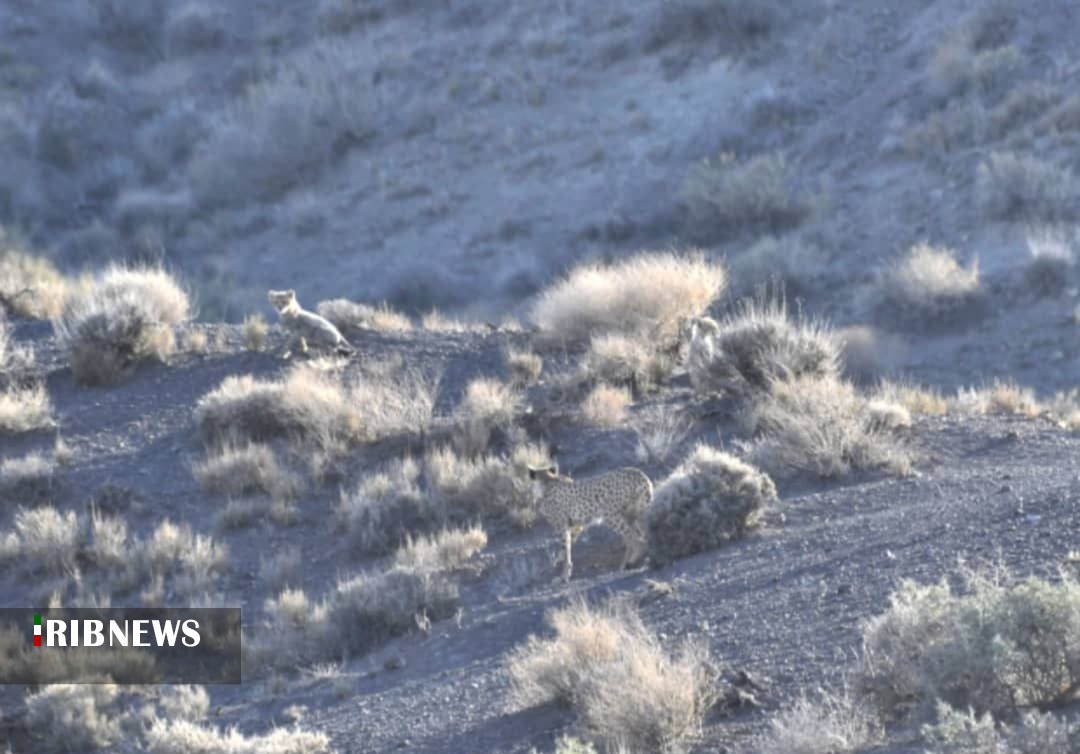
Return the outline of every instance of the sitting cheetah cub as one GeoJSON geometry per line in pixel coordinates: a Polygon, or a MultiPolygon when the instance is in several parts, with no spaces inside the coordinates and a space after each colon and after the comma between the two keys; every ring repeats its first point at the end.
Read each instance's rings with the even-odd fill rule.
{"type": "Polygon", "coordinates": [[[284,358],[289,358],[294,347],[299,346],[301,353],[307,353],[309,343],[317,347],[329,348],[342,355],[349,355],[353,353],[353,349],[333,324],[321,316],[301,308],[296,298],[295,291],[290,289],[283,291],[268,290],[268,300],[278,312],[280,324],[290,337],[284,358]]]}
{"type": "Polygon", "coordinates": [[[652,500],[653,486],[647,475],[636,468],[624,468],[578,481],[559,475],[556,466],[544,469],[529,468],[530,478],[539,483],[541,493],[538,508],[540,514],[562,535],[565,552],[563,579],[569,581],[572,570],[571,550],[573,542],[584,529],[598,519],[622,536],[625,548],[621,569],[640,559],[646,552],[643,517],[652,500]]]}

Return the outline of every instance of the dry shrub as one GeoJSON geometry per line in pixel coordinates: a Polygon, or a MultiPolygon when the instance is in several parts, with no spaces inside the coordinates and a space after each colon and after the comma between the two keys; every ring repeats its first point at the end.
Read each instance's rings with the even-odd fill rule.
{"type": "Polygon", "coordinates": [[[443,619],[453,614],[458,598],[456,585],[441,573],[393,566],[386,572],[359,575],[342,581],[320,602],[312,602],[302,590],[288,589],[265,603],[267,622],[263,631],[249,645],[252,659],[278,667],[289,667],[366,651],[389,638],[407,633],[424,621],[443,619]]]}
{"type": "Polygon", "coordinates": [[[884,714],[894,714],[913,704],[929,704],[938,698],[955,707],[1015,716],[1021,708],[1061,705],[1080,688],[1080,585],[1068,575],[1056,584],[1034,577],[1019,582],[1002,573],[967,572],[965,593],[956,594],[946,581],[926,586],[906,580],[891,597],[888,610],[866,622],[863,632],[864,653],[857,677],[862,690],[884,714]]]}
{"type": "Polygon", "coordinates": [[[421,317],[421,326],[423,330],[430,332],[457,334],[468,333],[482,333],[492,330],[483,322],[472,322],[449,317],[436,310],[432,310],[421,317]]]}
{"type": "Polygon", "coordinates": [[[582,404],[582,415],[588,423],[596,426],[610,428],[618,427],[625,422],[627,409],[632,402],[632,396],[630,390],[625,387],[617,387],[601,384],[593,388],[588,394],[582,404]]]}
{"type": "Polygon", "coordinates": [[[936,709],[936,722],[923,726],[921,732],[924,739],[931,745],[933,754],[1075,754],[1078,731],[1076,725],[1062,716],[1036,711],[1024,713],[1020,725],[999,725],[990,713],[978,714],[970,709],[962,712],[939,700],[936,709]]]}
{"type": "Polygon", "coordinates": [[[510,348],[505,352],[505,363],[513,384],[517,386],[525,386],[536,382],[542,372],[543,362],[542,357],[528,350],[521,350],[510,348]]]}
{"type": "Polygon", "coordinates": [[[911,413],[936,416],[945,415],[948,411],[949,405],[947,400],[937,390],[903,382],[882,381],[875,390],[873,396],[875,400],[898,405],[911,413]]]}
{"type": "Polygon", "coordinates": [[[769,392],[762,394],[746,408],[743,419],[748,429],[759,435],[754,444],[751,457],[754,462],[776,474],[799,472],[824,477],[841,477],[856,469],[882,469],[891,473],[906,474],[910,471],[911,458],[895,434],[875,424],[868,412],[867,402],[849,383],[830,377],[810,376],[790,381],[774,382],[769,392]]]}
{"type": "Polygon", "coordinates": [[[746,397],[758,392],[767,391],[776,383],[805,377],[832,379],[839,373],[840,343],[830,328],[823,323],[806,318],[801,313],[795,318],[790,317],[784,299],[771,301],[745,300],[735,311],[713,327],[699,325],[691,345],[691,357],[688,363],[691,381],[697,391],[706,393],[717,392],[746,397]]]}
{"type": "Polygon", "coordinates": [[[982,301],[977,260],[967,269],[959,264],[950,250],[921,243],[912,247],[908,254],[881,274],[873,292],[878,310],[891,320],[899,319],[914,324],[930,324],[972,313],[982,301]]]}
{"type": "Polygon", "coordinates": [[[769,235],[759,240],[730,260],[732,283],[739,295],[751,296],[762,286],[779,286],[792,295],[801,295],[820,283],[827,260],[820,248],[794,234],[778,237],[769,235]]]}
{"type": "Polygon", "coordinates": [[[604,382],[610,385],[630,387],[635,393],[644,393],[665,382],[673,367],[671,358],[667,354],[657,352],[655,343],[638,337],[620,334],[597,335],[591,339],[581,367],[582,376],[587,380],[604,382]]]}
{"type": "Polygon", "coordinates": [[[441,375],[437,373],[430,374],[416,368],[388,362],[370,364],[348,382],[348,389],[352,400],[362,408],[363,433],[364,439],[370,442],[394,435],[411,434],[424,435],[431,428],[441,375]]]}
{"type": "Polygon", "coordinates": [[[635,455],[641,463],[651,463],[663,466],[687,438],[693,426],[692,418],[680,411],[669,407],[661,407],[658,411],[636,413],[631,422],[637,441],[635,455]]]}
{"type": "Polygon", "coordinates": [[[47,686],[26,697],[27,727],[34,732],[39,743],[47,751],[61,752],[98,750],[118,743],[124,737],[115,707],[119,687],[111,683],[89,685],[59,684],[47,686]]]}
{"type": "Polygon", "coordinates": [[[532,317],[543,339],[549,342],[581,343],[597,335],[620,334],[652,340],[659,347],[677,344],[684,321],[700,315],[726,288],[726,274],[723,265],[706,261],[703,253],[680,254],[666,252],[640,254],[610,265],[586,264],[572,269],[567,276],[540,294],[532,309],[532,317]]]}
{"type": "Polygon", "coordinates": [[[114,384],[124,379],[138,362],[149,359],[163,361],[175,348],[173,327],[189,319],[191,313],[187,294],[168,273],[160,269],[111,266],[86,290],[70,296],[62,314],[54,323],[59,339],[67,351],[72,370],[77,380],[85,384],[96,385],[114,384]]]}
{"type": "Polygon", "coordinates": [[[42,454],[35,452],[19,458],[7,458],[0,462],[0,490],[6,499],[18,499],[22,502],[27,503],[47,495],[52,486],[55,464],[42,454]]]}
{"type": "Polygon", "coordinates": [[[881,740],[883,733],[882,725],[874,711],[846,691],[842,695],[821,690],[817,699],[802,696],[791,706],[783,710],[771,720],[769,732],[763,737],[757,750],[762,754],[845,754],[867,750],[881,740]]]}
{"type": "Polygon", "coordinates": [[[265,346],[269,329],[268,325],[262,314],[257,313],[246,316],[242,324],[242,334],[245,347],[247,350],[255,352],[261,351],[265,346]]]}
{"type": "Polygon", "coordinates": [[[53,418],[53,407],[44,386],[40,384],[28,387],[11,386],[0,392],[0,432],[20,433],[38,429],[50,428],[55,425],[53,418]]]}
{"type": "Polygon", "coordinates": [[[272,449],[266,445],[248,442],[244,444],[227,443],[221,447],[213,450],[205,461],[195,465],[193,471],[200,484],[209,491],[226,495],[244,495],[256,493],[265,493],[277,499],[289,499],[300,491],[301,481],[280,464],[272,449]]]}
{"type": "Polygon", "coordinates": [[[369,330],[389,332],[412,330],[412,322],[407,316],[393,310],[385,303],[378,306],[372,306],[343,299],[334,299],[320,302],[317,306],[317,313],[327,319],[342,331],[352,330],[356,331],[369,330]]]}
{"type": "Polygon", "coordinates": [[[409,537],[401,548],[395,553],[394,564],[399,567],[431,572],[440,571],[452,571],[460,569],[477,553],[487,546],[487,535],[478,525],[467,529],[453,529],[414,539],[409,537]]]}
{"type": "Polygon", "coordinates": [[[718,159],[705,161],[690,171],[684,189],[696,233],[712,239],[730,236],[749,230],[762,230],[778,234],[796,227],[806,220],[815,211],[815,203],[809,195],[795,188],[795,177],[782,154],[758,155],[742,162],[733,154],[723,154],[718,159]]]}
{"type": "Polygon", "coordinates": [[[232,728],[225,731],[201,726],[189,721],[167,718],[154,718],[145,733],[145,750],[150,754],[237,754],[322,754],[332,751],[329,738],[324,734],[298,729],[275,728],[263,735],[247,736],[232,728]]]}
{"type": "Polygon", "coordinates": [[[1010,380],[1006,381],[995,379],[990,385],[982,388],[971,388],[959,390],[953,404],[959,412],[986,415],[1013,415],[1029,417],[1039,416],[1043,410],[1031,389],[1022,387],[1010,380]]]}
{"type": "Polygon", "coordinates": [[[1010,45],[989,49],[975,50],[967,30],[952,36],[936,49],[928,68],[928,75],[932,90],[942,102],[971,92],[983,99],[996,99],[1000,97],[1005,85],[1022,65],[1023,57],[1018,49],[1010,45]]]}
{"type": "Polygon", "coordinates": [[[1021,155],[1010,152],[995,152],[979,167],[976,178],[976,193],[984,210],[996,219],[1013,221],[1042,222],[1063,222],[1075,218],[1080,197],[1080,185],[1070,169],[1033,156],[1021,155]]]}
{"type": "Polygon", "coordinates": [[[906,357],[909,347],[903,337],[897,334],[884,332],[870,326],[856,325],[840,329],[836,333],[836,340],[842,344],[840,360],[843,366],[844,374],[861,384],[870,383],[878,379],[881,374],[889,372],[906,357]]]}
{"type": "Polygon", "coordinates": [[[18,243],[0,227],[0,305],[23,317],[43,319],[54,319],[62,314],[71,285],[48,259],[33,256],[21,249],[18,243]]]}
{"type": "Polygon", "coordinates": [[[282,381],[262,381],[248,375],[226,377],[220,386],[201,398],[196,407],[196,420],[205,438],[216,442],[243,439],[259,441],[285,436],[293,436],[306,443],[322,449],[335,449],[360,436],[362,425],[360,412],[338,377],[307,364],[300,364],[290,368],[282,381]]]}
{"type": "Polygon", "coordinates": [[[361,480],[354,489],[342,492],[337,517],[360,553],[389,553],[413,537],[437,532],[450,526],[467,524],[479,520],[490,522],[508,519],[516,523],[528,523],[532,491],[526,467],[550,464],[550,457],[545,448],[529,445],[516,446],[509,458],[490,456],[468,457],[459,455],[447,446],[430,450],[421,461],[410,458],[399,459],[361,480]]]}
{"type": "Polygon", "coordinates": [[[1039,295],[1060,295],[1069,285],[1070,272],[1075,260],[1071,241],[1064,229],[1049,227],[1028,230],[1026,237],[1030,260],[1024,275],[1026,284],[1039,295]]]}
{"type": "Polygon", "coordinates": [[[634,751],[685,752],[700,729],[702,719],[717,698],[717,673],[705,648],[689,642],[671,655],[633,612],[626,607],[610,605],[596,610],[580,601],[550,614],[548,619],[556,633],[552,639],[532,638],[511,653],[508,664],[516,701],[525,707],[555,701],[572,705],[587,736],[607,750],[622,745],[634,751]]]}
{"type": "Polygon", "coordinates": [[[17,509],[14,518],[14,529],[0,541],[0,559],[7,559],[9,564],[17,562],[28,573],[42,572],[52,575],[60,575],[73,571],[82,542],[79,522],[74,512],[60,513],[52,505],[34,509],[17,509]]]}
{"type": "Polygon", "coordinates": [[[508,429],[521,409],[522,396],[513,386],[488,378],[477,378],[470,382],[461,401],[455,409],[457,428],[454,438],[455,445],[460,451],[469,455],[478,455],[487,449],[494,431],[508,429]]]}
{"type": "Polygon", "coordinates": [[[775,485],[769,476],[733,456],[706,445],[699,445],[685,461],[666,479],[656,487],[653,503],[647,513],[648,540],[650,559],[656,564],[664,564],[697,553],[714,549],[758,526],[763,507],[777,498],[775,485]]]}

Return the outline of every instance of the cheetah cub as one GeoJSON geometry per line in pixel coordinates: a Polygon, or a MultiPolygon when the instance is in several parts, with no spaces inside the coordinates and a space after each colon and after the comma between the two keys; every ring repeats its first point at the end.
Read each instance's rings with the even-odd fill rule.
{"type": "Polygon", "coordinates": [[[290,358],[293,348],[298,347],[301,353],[307,353],[309,344],[318,347],[329,348],[342,355],[349,355],[353,353],[353,349],[333,324],[320,315],[302,309],[297,300],[295,290],[268,291],[268,300],[278,313],[281,326],[289,336],[289,342],[283,358],[290,358]]]}
{"type": "Polygon", "coordinates": [[[644,515],[652,500],[653,486],[647,475],[636,468],[622,468],[597,476],[577,481],[559,474],[556,466],[543,469],[529,468],[530,478],[538,483],[541,491],[538,507],[539,514],[562,535],[565,554],[562,579],[569,581],[572,570],[571,548],[573,543],[583,530],[597,520],[601,520],[623,538],[625,548],[621,568],[638,561],[647,552],[643,524],[644,515]]]}

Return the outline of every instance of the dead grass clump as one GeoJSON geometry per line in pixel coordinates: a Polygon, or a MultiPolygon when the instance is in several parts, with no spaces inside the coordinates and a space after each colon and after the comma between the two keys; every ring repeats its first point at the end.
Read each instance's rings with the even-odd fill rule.
{"type": "Polygon", "coordinates": [[[667,652],[634,612],[617,605],[594,609],[580,601],[548,615],[556,636],[547,640],[533,637],[511,654],[508,665],[516,701],[524,707],[556,701],[572,706],[587,737],[606,749],[621,745],[637,751],[685,752],[699,730],[703,717],[717,698],[717,674],[706,650],[697,644],[687,643],[674,654],[667,652]]]}
{"type": "Polygon", "coordinates": [[[998,415],[1014,415],[1032,418],[1041,414],[1043,410],[1031,389],[1022,387],[1010,380],[1004,381],[996,379],[989,385],[981,388],[969,388],[959,390],[953,402],[956,409],[962,413],[998,415]]]}
{"type": "Polygon", "coordinates": [[[759,754],[844,754],[865,751],[880,741],[884,732],[880,721],[874,711],[845,691],[841,694],[821,690],[816,700],[802,695],[794,704],[773,717],[769,731],[760,742],[759,754]]]}
{"type": "Polygon", "coordinates": [[[196,420],[205,437],[211,441],[226,441],[238,439],[265,440],[281,436],[293,436],[304,442],[323,449],[334,449],[359,436],[363,422],[359,410],[338,378],[307,364],[300,364],[291,368],[282,381],[260,381],[248,375],[226,377],[218,388],[201,398],[196,407],[196,420]]]}
{"type": "Polygon", "coordinates": [[[635,454],[639,462],[664,465],[682,445],[693,427],[693,420],[681,411],[667,407],[662,407],[658,410],[650,413],[640,412],[635,414],[631,422],[632,427],[637,439],[635,454]]]}
{"type": "Polygon", "coordinates": [[[934,747],[932,751],[942,754],[1073,754],[1078,731],[1076,726],[1064,717],[1048,712],[1033,711],[1024,713],[1020,722],[1014,725],[999,724],[990,713],[977,714],[974,710],[958,711],[943,701],[936,705],[936,722],[923,726],[921,732],[924,739],[934,747]]]}
{"type": "Polygon", "coordinates": [[[10,386],[0,392],[0,432],[18,433],[53,427],[55,423],[53,417],[53,407],[44,386],[40,384],[28,387],[10,386]]]}
{"type": "Polygon", "coordinates": [[[378,306],[372,306],[343,299],[334,299],[320,302],[317,306],[317,313],[328,320],[342,331],[352,330],[356,331],[369,330],[388,332],[412,330],[412,322],[407,316],[393,310],[385,303],[378,306]]]}
{"type": "Polygon", "coordinates": [[[467,529],[453,529],[414,539],[409,537],[401,548],[394,554],[394,564],[398,567],[429,572],[458,570],[464,567],[473,556],[487,545],[487,535],[478,525],[467,529]]]}
{"type": "Polygon", "coordinates": [[[396,435],[407,434],[425,435],[431,427],[434,417],[434,409],[441,378],[440,374],[431,374],[396,363],[369,364],[346,384],[352,401],[361,409],[362,437],[369,442],[396,435]]]}
{"type": "Polygon", "coordinates": [[[614,387],[603,383],[593,388],[588,394],[582,404],[581,408],[583,417],[589,424],[600,427],[611,428],[621,426],[626,420],[626,410],[632,402],[632,395],[629,389],[625,387],[614,387]]]}
{"type": "Polygon", "coordinates": [[[0,552],[11,563],[19,563],[26,573],[42,571],[51,575],[61,575],[73,571],[83,540],[76,514],[70,511],[62,515],[52,505],[33,509],[17,509],[14,518],[14,527],[0,543],[0,552]]]}
{"type": "Polygon", "coordinates": [[[449,317],[435,309],[422,316],[421,321],[421,328],[426,331],[431,332],[456,334],[469,333],[483,333],[492,330],[485,323],[462,320],[449,317]]]}
{"type": "Polygon", "coordinates": [[[1069,283],[1070,273],[1075,261],[1071,240],[1063,230],[1049,227],[1030,229],[1025,236],[1031,259],[1024,274],[1026,284],[1036,293],[1043,296],[1058,295],[1065,291],[1069,283]]]}
{"type": "Polygon", "coordinates": [[[54,319],[62,314],[71,285],[48,259],[34,256],[22,250],[16,241],[0,227],[0,305],[23,317],[41,319],[54,319]]]}
{"type": "Polygon", "coordinates": [[[658,353],[655,344],[639,337],[617,334],[597,335],[591,339],[581,367],[582,377],[587,380],[604,382],[610,385],[630,387],[633,392],[641,394],[665,382],[673,367],[671,358],[663,353],[658,353]]]}
{"type": "Polygon", "coordinates": [[[770,477],[733,456],[706,445],[699,445],[687,459],[666,479],[656,487],[653,503],[648,511],[647,522],[650,560],[657,564],[664,564],[697,553],[714,549],[758,526],[763,507],[776,499],[776,488],[770,477]]]}
{"type": "Polygon", "coordinates": [[[875,390],[873,395],[876,400],[899,405],[912,413],[925,415],[938,416],[944,415],[948,412],[949,406],[947,399],[936,390],[902,382],[882,381],[875,390]]]}
{"type": "Polygon", "coordinates": [[[649,34],[646,40],[646,51],[655,52],[673,43],[679,42],[700,43],[719,38],[737,44],[741,44],[767,36],[777,27],[782,24],[787,15],[774,0],[764,0],[757,2],[746,0],[726,0],[720,3],[713,0],[677,0],[660,5],[656,18],[651,20],[648,26],[649,34]]]}
{"type": "Polygon", "coordinates": [[[264,493],[276,499],[289,499],[299,492],[301,481],[279,463],[273,450],[267,445],[249,442],[245,444],[227,444],[211,451],[207,459],[193,467],[194,474],[205,490],[226,495],[241,495],[264,493]]]}
{"type": "Polygon", "coordinates": [[[528,350],[522,350],[511,348],[505,352],[505,363],[513,385],[520,387],[530,385],[536,382],[542,372],[543,364],[542,357],[528,350]]]}
{"type": "Polygon", "coordinates": [[[124,379],[138,362],[150,359],[164,361],[176,346],[172,327],[190,318],[190,307],[186,293],[168,273],[161,269],[113,267],[107,269],[88,289],[70,297],[61,316],[53,322],[59,338],[68,352],[70,364],[77,380],[85,384],[96,385],[114,384],[124,379]]]}
{"type": "Polygon", "coordinates": [[[730,236],[749,230],[766,231],[777,234],[799,226],[815,211],[815,203],[809,195],[795,188],[795,177],[784,157],[779,154],[758,155],[742,162],[733,154],[724,154],[715,160],[708,160],[692,169],[686,180],[685,193],[696,232],[712,239],[730,236]]]}
{"type": "Polygon", "coordinates": [[[443,512],[435,501],[420,488],[421,466],[414,458],[404,458],[393,462],[377,473],[364,477],[352,491],[343,491],[338,505],[338,518],[356,548],[363,553],[389,553],[411,536],[425,532],[435,531],[443,519],[443,512]]]}
{"type": "Polygon", "coordinates": [[[0,490],[8,499],[20,499],[25,504],[46,496],[52,488],[54,472],[54,463],[40,453],[32,453],[19,458],[7,458],[0,462],[0,490]]]}
{"type": "Polygon", "coordinates": [[[1008,152],[995,152],[979,167],[976,179],[976,193],[983,208],[993,217],[999,220],[1037,222],[1063,222],[1075,218],[1080,197],[1080,186],[1075,175],[1067,168],[1035,157],[1008,152]]]}
{"type": "Polygon", "coordinates": [[[263,350],[266,344],[267,337],[269,330],[268,324],[262,314],[258,313],[246,316],[242,324],[242,334],[245,348],[249,351],[256,352],[263,350]]]}
{"type": "Polygon", "coordinates": [[[223,731],[180,719],[155,717],[145,732],[145,750],[150,754],[189,754],[194,751],[203,754],[323,754],[331,751],[330,740],[325,734],[307,731],[297,728],[276,728],[263,735],[246,736],[233,728],[223,731]]]}
{"type": "Polygon", "coordinates": [[[851,384],[831,377],[810,376],[773,384],[769,392],[762,394],[746,408],[743,418],[745,426],[757,435],[751,454],[752,461],[776,474],[805,473],[827,478],[844,476],[854,469],[880,469],[897,474],[906,474],[910,471],[911,457],[895,434],[877,425],[868,411],[867,403],[851,384]]]}
{"type": "Polygon", "coordinates": [[[1013,717],[1023,708],[1060,706],[1080,687],[1080,586],[1070,575],[1055,583],[1032,577],[1019,582],[1002,573],[969,572],[965,574],[966,589],[959,595],[944,581],[926,586],[905,580],[893,595],[888,610],[866,622],[863,632],[864,653],[856,676],[861,689],[886,716],[915,704],[929,705],[938,698],[955,707],[1013,717]]]}
{"type": "Polygon", "coordinates": [[[1023,64],[1023,56],[1017,47],[1006,45],[990,49],[975,50],[967,30],[952,36],[937,48],[929,64],[927,73],[932,90],[939,100],[943,102],[972,92],[984,100],[995,100],[1000,98],[1005,90],[1005,86],[1023,64]]]}
{"type": "Polygon", "coordinates": [[[118,743],[123,736],[118,712],[115,708],[119,687],[111,683],[89,685],[71,684],[48,685],[26,697],[27,727],[46,751],[55,752],[99,750],[118,743]]]}
{"type": "Polygon", "coordinates": [[[677,343],[685,320],[701,315],[724,290],[727,282],[724,266],[706,261],[701,252],[684,255],[667,252],[641,254],[611,265],[587,264],[572,269],[566,277],[541,293],[532,310],[532,317],[539,329],[541,337],[548,342],[579,343],[603,334],[620,334],[650,340],[661,348],[677,343]]]}
{"type": "Polygon", "coordinates": [[[478,378],[470,382],[461,401],[455,409],[457,428],[454,437],[455,446],[462,452],[469,455],[482,454],[489,446],[493,432],[509,428],[521,409],[522,396],[513,386],[488,378],[478,378]]]}
{"type": "Polygon", "coordinates": [[[922,324],[934,323],[972,312],[982,300],[977,260],[967,269],[959,264],[950,250],[922,243],[914,246],[907,255],[882,273],[874,290],[877,308],[892,320],[898,317],[909,321],[916,320],[922,324]]]}
{"type": "Polygon", "coordinates": [[[312,602],[301,589],[286,589],[277,598],[266,601],[265,610],[268,619],[263,632],[252,643],[252,658],[275,667],[289,667],[366,651],[389,638],[407,633],[427,621],[443,619],[453,614],[458,598],[456,585],[443,574],[410,568],[394,567],[382,573],[362,574],[342,581],[320,602],[312,602]]]}
{"type": "Polygon", "coordinates": [[[772,301],[746,301],[721,322],[700,321],[694,332],[689,363],[691,382],[699,392],[719,392],[742,396],[768,390],[776,383],[805,377],[832,379],[839,373],[840,344],[830,328],[823,323],[808,319],[801,314],[794,318],[790,317],[784,299],[772,301]]]}

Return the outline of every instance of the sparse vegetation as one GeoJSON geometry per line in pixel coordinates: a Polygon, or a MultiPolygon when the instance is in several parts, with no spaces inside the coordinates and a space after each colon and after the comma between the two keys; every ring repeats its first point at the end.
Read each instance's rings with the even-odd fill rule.
{"type": "Polygon", "coordinates": [[[647,514],[648,542],[651,561],[656,564],[664,564],[683,557],[713,549],[759,525],[763,507],[776,499],[776,487],[768,476],[735,457],[707,445],[699,445],[671,475],[656,487],[653,503],[647,514]]]}
{"type": "Polygon", "coordinates": [[[1057,706],[1080,688],[1080,639],[1080,585],[1068,575],[1055,584],[1035,577],[1017,581],[1003,573],[967,572],[965,592],[956,594],[946,581],[928,585],[905,581],[891,598],[888,610],[865,623],[864,652],[858,676],[861,689],[887,716],[914,704],[930,705],[938,698],[956,708],[1014,716],[1021,708],[1057,706]]]}
{"type": "Polygon", "coordinates": [[[511,348],[506,351],[505,357],[506,367],[510,374],[511,383],[517,386],[526,386],[536,382],[542,372],[543,364],[542,357],[531,351],[511,348]]]}
{"type": "Polygon", "coordinates": [[[32,255],[23,249],[21,244],[0,225],[0,308],[5,308],[22,317],[45,319],[54,319],[62,313],[72,284],[62,275],[50,261],[42,257],[32,255]]]}
{"type": "Polygon", "coordinates": [[[657,352],[654,342],[638,337],[619,334],[597,335],[591,339],[581,367],[582,376],[585,380],[603,382],[613,386],[625,386],[638,393],[647,392],[662,384],[673,369],[672,359],[666,354],[657,352]]]}
{"type": "Polygon", "coordinates": [[[809,194],[796,188],[795,177],[783,154],[758,155],[746,160],[740,160],[734,154],[726,153],[713,160],[706,160],[691,171],[686,182],[685,192],[696,233],[711,240],[734,235],[750,230],[765,231],[778,234],[796,227],[805,221],[815,210],[815,201],[809,194]]]}
{"type": "Polygon", "coordinates": [[[350,330],[356,331],[369,330],[387,332],[412,330],[412,321],[406,316],[393,310],[385,303],[378,306],[372,306],[343,299],[334,299],[320,302],[317,306],[317,313],[325,318],[344,332],[350,330]]]}
{"type": "Polygon", "coordinates": [[[989,385],[982,388],[971,388],[959,390],[953,402],[956,409],[961,412],[979,414],[999,414],[1032,417],[1039,415],[1042,409],[1032,390],[1018,385],[1014,382],[996,379],[989,385]]]}
{"type": "Polygon", "coordinates": [[[77,380],[88,385],[111,385],[123,380],[139,362],[151,359],[162,361],[173,352],[175,341],[172,327],[187,320],[191,313],[187,294],[168,273],[160,269],[111,266],[89,288],[70,297],[61,316],[53,322],[59,338],[67,351],[72,370],[77,380]]]}
{"type": "Polygon", "coordinates": [[[624,606],[612,605],[594,609],[580,601],[550,614],[548,619],[556,634],[550,639],[531,638],[511,654],[508,665],[516,701],[526,707],[555,701],[572,706],[587,737],[606,749],[621,745],[633,750],[677,753],[686,751],[717,696],[717,674],[708,653],[702,647],[687,642],[674,654],[668,653],[635,613],[624,606]]]}
{"type": "Polygon", "coordinates": [[[300,483],[296,477],[280,464],[272,449],[267,445],[249,442],[245,444],[227,444],[211,452],[208,458],[194,467],[194,474],[204,488],[210,491],[226,495],[243,495],[257,493],[265,493],[276,499],[288,499],[299,491],[300,483]]]}
{"type": "Polygon", "coordinates": [[[879,311],[890,318],[924,325],[945,323],[971,313],[982,301],[977,260],[966,269],[957,262],[952,251],[923,243],[916,245],[900,260],[882,273],[873,292],[879,311]]]}
{"type": "Polygon", "coordinates": [[[828,326],[800,315],[792,320],[783,301],[746,301],[720,323],[716,333],[700,333],[698,337],[706,347],[691,345],[694,356],[688,364],[692,383],[699,392],[719,392],[744,397],[772,389],[775,383],[803,378],[833,379],[839,373],[840,343],[828,326]]]}
{"type": "Polygon", "coordinates": [[[550,342],[581,343],[599,335],[618,334],[649,340],[661,348],[677,343],[685,320],[701,315],[724,290],[727,280],[723,265],[709,262],[701,253],[681,255],[668,252],[638,255],[611,265],[587,264],[572,269],[565,278],[542,292],[532,308],[532,317],[539,329],[542,338],[550,342]]]}
{"type": "Polygon", "coordinates": [[[1069,283],[1070,272],[1075,260],[1071,242],[1063,229],[1047,228],[1028,230],[1026,240],[1031,259],[1025,272],[1025,281],[1030,288],[1039,295],[1059,295],[1065,290],[1069,283]]]}
{"type": "Polygon", "coordinates": [[[394,564],[399,567],[430,572],[443,571],[453,571],[462,568],[473,556],[487,545],[487,536],[483,529],[477,526],[466,529],[446,530],[435,535],[423,536],[415,539],[407,538],[405,543],[394,555],[394,564]]]}
{"type": "Polygon", "coordinates": [[[255,352],[262,351],[266,344],[269,327],[263,315],[259,313],[257,313],[246,316],[242,324],[242,332],[244,345],[247,350],[255,352]]]}
{"type": "Polygon", "coordinates": [[[632,396],[630,390],[625,387],[617,387],[601,384],[593,388],[588,394],[582,404],[582,414],[585,420],[590,424],[601,427],[613,428],[622,425],[626,419],[626,410],[632,402],[632,396]]]}
{"type": "Polygon", "coordinates": [[[1037,222],[1064,222],[1075,218],[1080,197],[1080,183],[1069,169],[1033,156],[1016,154],[1012,152],[994,152],[978,169],[976,180],[976,192],[982,206],[992,217],[1002,220],[1037,222]]]}
{"type": "Polygon", "coordinates": [[[32,453],[22,457],[7,458],[0,462],[0,491],[9,499],[17,499],[25,503],[31,502],[48,494],[53,482],[54,464],[41,453],[32,453]]]}
{"type": "Polygon", "coordinates": [[[513,386],[488,378],[477,378],[470,382],[461,401],[455,409],[457,428],[454,438],[456,447],[463,453],[474,456],[485,452],[490,444],[493,431],[508,429],[521,409],[522,397],[513,386]]]}
{"type": "Polygon", "coordinates": [[[847,692],[841,694],[821,691],[817,700],[802,696],[790,707],[784,710],[772,719],[769,732],[763,739],[758,750],[761,754],[845,754],[864,751],[878,742],[883,734],[882,726],[875,712],[847,692]]]}
{"type": "Polygon", "coordinates": [[[763,394],[746,408],[743,419],[745,425],[756,437],[750,459],[774,474],[808,473],[822,477],[844,476],[853,469],[882,469],[892,473],[905,474],[910,470],[911,456],[894,433],[881,427],[868,412],[867,402],[850,384],[835,378],[813,376],[773,383],[770,392],[763,394]]]}
{"type": "Polygon", "coordinates": [[[51,402],[43,385],[35,385],[28,387],[9,387],[0,392],[0,432],[20,433],[54,426],[53,413],[51,402]]]}

